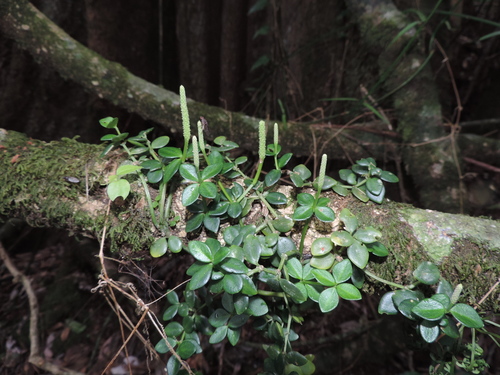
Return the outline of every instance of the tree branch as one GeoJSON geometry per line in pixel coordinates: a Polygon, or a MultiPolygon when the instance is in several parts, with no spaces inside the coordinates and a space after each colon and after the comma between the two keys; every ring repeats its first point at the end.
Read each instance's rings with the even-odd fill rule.
{"type": "MultiPolygon", "coordinates": [[[[71,232],[98,238],[104,229],[108,200],[105,188],[109,176],[126,157],[123,153],[115,152],[103,159],[99,158],[103,146],[90,145],[67,139],[57,142],[46,143],[29,139],[18,132],[0,130],[0,187],[0,215],[22,218],[32,225],[64,228],[71,232]],[[86,183],[89,187],[87,194],[86,183]]],[[[402,284],[409,283],[412,272],[422,260],[430,260],[440,265],[444,277],[454,284],[463,283],[470,303],[476,302],[475,297],[484,295],[496,281],[500,272],[500,224],[496,221],[419,209],[403,204],[388,202],[381,205],[363,203],[351,197],[341,197],[331,192],[323,194],[330,198],[331,208],[338,214],[346,206],[358,217],[361,226],[373,226],[383,233],[382,241],[391,252],[386,262],[371,263],[370,271],[381,278],[402,284]]],[[[152,225],[140,185],[133,184],[132,197],[123,202],[113,202],[108,219],[108,233],[107,240],[110,247],[126,256],[132,252],[147,250],[154,239],[161,236],[152,225]]],[[[187,241],[185,222],[190,215],[180,203],[181,187],[174,195],[174,215],[178,215],[181,219],[172,232],[187,241]]],[[[334,229],[324,223],[317,227],[313,225],[305,242],[310,244],[315,237],[329,235],[334,229]]],[[[498,308],[498,299],[492,298],[481,308],[488,309],[498,308]]],[[[264,215],[263,210],[255,207],[256,221],[264,215]]],[[[296,234],[292,233],[292,238],[297,241],[300,231],[299,227],[296,234]]]]}
{"type": "MultiPolygon", "coordinates": [[[[181,121],[179,109],[179,96],[132,74],[120,64],[105,59],[72,38],[26,0],[0,0],[0,31],[17,42],[21,47],[29,52],[38,62],[55,70],[64,78],[78,83],[85,89],[119,106],[164,126],[174,132],[181,132],[181,121]]],[[[370,156],[381,157],[387,154],[386,140],[398,135],[381,132],[369,128],[345,129],[341,135],[337,126],[313,126],[289,123],[288,126],[281,124],[280,129],[281,138],[280,142],[285,152],[292,152],[297,156],[310,156],[313,152],[314,138],[320,145],[328,139],[330,144],[324,149],[330,158],[345,159],[347,153],[353,159],[370,156]],[[337,136],[342,144],[342,149],[332,142],[337,136]]],[[[191,112],[205,117],[209,122],[211,134],[223,134],[232,139],[237,140],[241,147],[251,151],[257,142],[257,130],[260,119],[247,116],[241,113],[229,112],[220,108],[189,100],[188,105],[191,112]]],[[[191,116],[194,125],[198,118],[191,116]]]]}

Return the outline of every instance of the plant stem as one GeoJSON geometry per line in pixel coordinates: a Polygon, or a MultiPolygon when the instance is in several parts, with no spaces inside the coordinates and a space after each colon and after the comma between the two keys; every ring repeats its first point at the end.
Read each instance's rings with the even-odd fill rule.
{"type": "Polygon", "coordinates": [[[409,287],[399,284],[383,279],[369,271],[365,269],[363,270],[365,274],[374,279],[387,285],[392,286],[399,289],[410,289],[409,287]]]}

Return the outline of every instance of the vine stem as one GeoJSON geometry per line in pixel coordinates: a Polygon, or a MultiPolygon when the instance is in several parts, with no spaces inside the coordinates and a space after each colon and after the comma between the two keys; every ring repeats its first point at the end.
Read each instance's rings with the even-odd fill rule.
{"type": "Polygon", "coordinates": [[[387,285],[395,287],[399,289],[410,289],[409,287],[399,284],[386,280],[380,277],[365,269],[363,270],[365,274],[374,279],[387,285]]]}

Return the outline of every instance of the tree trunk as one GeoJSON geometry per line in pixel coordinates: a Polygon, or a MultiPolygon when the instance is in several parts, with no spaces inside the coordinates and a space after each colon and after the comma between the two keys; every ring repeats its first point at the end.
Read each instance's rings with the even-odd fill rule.
{"type": "Polygon", "coordinates": [[[453,133],[447,138],[448,133],[444,127],[437,89],[430,66],[426,61],[426,55],[423,50],[422,36],[416,35],[416,30],[410,30],[401,36],[399,32],[410,23],[406,16],[395,7],[391,0],[358,0],[347,2],[348,7],[356,16],[362,35],[363,42],[372,50],[379,51],[378,65],[382,75],[386,75],[383,83],[388,92],[395,90],[394,105],[398,120],[398,130],[406,147],[404,149],[404,164],[419,192],[420,205],[450,212],[463,212],[465,191],[461,180],[463,167],[453,133]],[[410,44],[414,46],[405,53],[403,49],[410,44]]]}
{"type": "MultiPolygon", "coordinates": [[[[154,239],[161,236],[152,225],[142,188],[133,184],[132,194],[125,202],[119,200],[111,203],[109,217],[106,212],[110,203],[106,193],[105,185],[120,163],[126,159],[126,155],[116,151],[104,158],[99,157],[103,146],[84,144],[71,139],[47,143],[30,139],[19,133],[0,129],[0,208],[0,215],[26,220],[32,226],[61,227],[71,232],[98,238],[107,226],[107,242],[112,250],[119,250],[122,255],[145,255],[154,239]]],[[[382,278],[402,283],[409,282],[412,270],[423,260],[429,260],[439,264],[444,277],[454,284],[463,283],[470,303],[474,303],[491,287],[500,273],[500,224],[496,221],[419,209],[406,205],[390,202],[379,205],[370,203],[364,204],[351,197],[340,197],[331,192],[324,194],[330,199],[330,206],[337,214],[347,206],[358,218],[361,227],[372,225],[383,233],[382,241],[391,253],[384,262],[370,263],[371,270],[382,278]]],[[[180,236],[184,242],[197,238],[186,234],[184,223],[189,215],[180,202],[181,187],[173,193],[174,199],[172,216],[178,215],[180,220],[170,233],[180,236]]],[[[308,233],[305,243],[310,243],[314,237],[328,235],[334,230],[333,224],[317,223],[308,233]]],[[[498,308],[498,299],[491,298],[481,307],[486,310],[498,308]]],[[[291,235],[295,242],[300,242],[300,229],[294,228],[291,235]]],[[[260,206],[255,205],[255,220],[259,220],[259,215],[264,215],[260,206]]],[[[289,190],[289,196],[295,196],[296,192],[289,190]]],[[[154,197],[157,193],[151,189],[151,193],[154,197]]],[[[278,211],[286,211],[289,206],[278,211]]]]}

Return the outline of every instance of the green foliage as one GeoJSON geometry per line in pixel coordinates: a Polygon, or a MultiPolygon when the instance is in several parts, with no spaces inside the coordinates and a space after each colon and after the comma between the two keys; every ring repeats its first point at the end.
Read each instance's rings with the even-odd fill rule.
{"type": "MultiPolygon", "coordinates": [[[[247,176],[239,167],[246,162],[246,157],[232,158],[231,151],[239,146],[223,137],[216,138],[213,145],[205,144],[202,126],[198,122],[198,136],[191,137],[184,90],[181,86],[181,107],[185,141],[183,150],[168,146],[170,139],[164,135],[150,142],[147,136],[151,128],[134,137],[119,132],[116,118],[101,119],[101,125],[117,133],[102,137],[113,147],[124,147],[130,159],[119,167],[108,183],[108,195],[113,200],[119,197],[125,199],[135,190],[134,185],[142,185],[157,235],[150,249],[152,257],[185,251],[195,260],[186,272],[189,279],[184,288],[167,293],[168,305],[163,315],[166,324],[163,339],[155,346],[158,353],[177,352],[167,363],[169,374],[183,373],[178,358],[185,360],[201,352],[200,335],[208,335],[211,345],[226,340],[232,345],[238,345],[242,331],[249,321],[271,344],[262,346],[268,355],[264,363],[264,372],[271,374],[312,374],[314,370],[313,357],[296,352],[291,345],[298,338],[292,324],[304,322],[300,305],[315,306],[324,314],[336,309],[342,300],[360,300],[370,257],[386,257],[389,250],[381,243],[382,233],[374,227],[360,227],[356,216],[346,208],[339,213],[340,228],[326,237],[316,238],[308,250],[304,246],[311,221],[332,222],[336,216],[323,192],[331,189],[342,196],[351,193],[363,202],[371,201],[381,204],[385,195],[384,182],[399,182],[396,176],[377,167],[373,158],[360,159],[351,169],[340,170],[340,182],[326,175],[327,155],[322,156],[318,179],[310,181],[312,173],[305,165],[298,165],[291,171],[285,169],[292,154],[282,154],[277,125],[273,129],[273,142],[266,145],[265,122],[259,123],[259,159],[255,176],[247,176]],[[170,233],[170,228],[177,225],[176,214],[170,211],[173,193],[182,187],[181,202],[189,213],[184,229],[193,235],[188,243],[170,233]],[[279,190],[279,180],[287,175],[299,191],[294,200],[279,190]],[[243,220],[258,204],[269,212],[255,222],[243,220]],[[265,158],[271,158],[275,165],[262,177],[265,158]],[[290,234],[299,230],[302,234],[299,245],[292,241],[290,234]],[[290,218],[279,210],[290,205],[294,208],[290,218]],[[150,195],[149,186],[157,189],[158,195],[154,200],[150,195]]],[[[464,326],[474,329],[483,328],[483,322],[473,308],[457,302],[459,293],[446,281],[440,280],[436,295],[426,298],[421,292],[402,287],[383,296],[378,312],[389,314],[400,313],[412,320],[425,341],[433,343],[441,332],[452,338],[459,334],[455,319],[464,326]]],[[[424,263],[413,272],[418,283],[429,285],[437,283],[440,278],[438,267],[431,263],[424,263]]]]}

